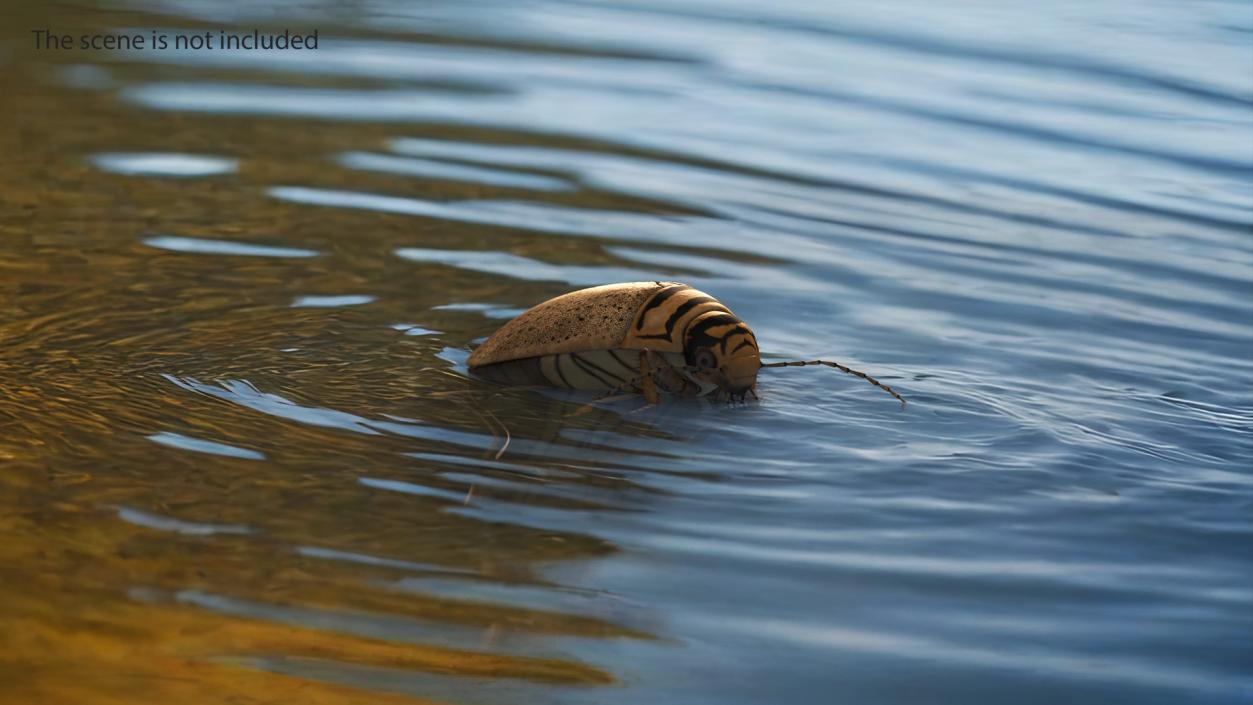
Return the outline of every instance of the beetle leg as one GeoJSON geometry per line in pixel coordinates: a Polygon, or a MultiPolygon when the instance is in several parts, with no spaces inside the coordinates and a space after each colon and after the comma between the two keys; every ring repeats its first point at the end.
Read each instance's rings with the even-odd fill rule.
{"type": "Polygon", "coordinates": [[[631,395],[637,393],[642,384],[641,377],[637,376],[618,385],[610,389],[602,396],[597,398],[597,401],[601,401],[616,398],[621,395],[631,395]]]}
{"type": "Polygon", "coordinates": [[[613,398],[617,393],[627,391],[637,392],[643,395],[649,404],[657,404],[659,400],[659,390],[683,397],[699,396],[700,387],[684,377],[681,373],[686,368],[677,368],[657,353],[646,348],[641,350],[639,357],[639,375],[609,390],[607,394],[597,401],[613,398]]]}
{"type": "Polygon", "coordinates": [[[661,387],[670,393],[683,398],[690,398],[699,396],[701,387],[682,374],[682,370],[667,363],[665,367],[657,372],[657,379],[661,387]]]}
{"type": "Polygon", "coordinates": [[[645,347],[642,351],[639,357],[640,373],[640,383],[641,391],[646,400],[650,404],[658,404],[659,398],[653,376],[653,371],[651,361],[654,353],[645,347]]]}

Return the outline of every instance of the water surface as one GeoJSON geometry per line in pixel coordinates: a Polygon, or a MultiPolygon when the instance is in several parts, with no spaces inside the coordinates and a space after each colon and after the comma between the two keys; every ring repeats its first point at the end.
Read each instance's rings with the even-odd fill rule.
{"type": "Polygon", "coordinates": [[[1253,703],[1253,108],[1253,7],[1247,2],[886,3],[724,2],[201,2],[7,3],[0,57],[0,462],[0,675],[7,703],[484,703],[1253,703]],[[876,389],[826,368],[763,371],[757,404],[643,403],[493,386],[465,377],[465,359],[475,342],[530,305],[579,286],[636,279],[681,279],[718,297],[752,326],[771,359],[829,357],[877,375],[911,400],[906,410],[876,389]],[[93,32],[319,29],[317,51],[36,52],[27,29],[93,32]]]}

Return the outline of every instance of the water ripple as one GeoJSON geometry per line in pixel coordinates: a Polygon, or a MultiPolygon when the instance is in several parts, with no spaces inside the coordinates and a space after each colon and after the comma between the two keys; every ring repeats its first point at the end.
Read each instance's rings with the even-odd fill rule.
{"type": "Polygon", "coordinates": [[[103,170],[119,174],[182,177],[208,176],[232,173],[238,170],[238,160],[220,156],[167,153],[108,153],[91,156],[91,160],[94,165],[103,170]]]}
{"type": "Polygon", "coordinates": [[[318,252],[306,249],[270,246],[233,241],[214,240],[174,236],[156,236],[144,239],[144,244],[156,248],[179,252],[224,255],[267,257],[293,257],[300,258],[318,256],[318,252]]]}

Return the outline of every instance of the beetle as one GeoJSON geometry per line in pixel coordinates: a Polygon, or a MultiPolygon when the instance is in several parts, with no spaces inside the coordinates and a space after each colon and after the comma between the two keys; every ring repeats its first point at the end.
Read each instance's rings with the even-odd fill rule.
{"type": "Polygon", "coordinates": [[[468,360],[470,372],[485,379],[508,384],[554,386],[585,391],[630,391],[642,393],[649,403],[657,403],[659,390],[684,398],[709,395],[739,402],[755,392],[758,371],[765,367],[824,365],[860,377],[905,403],[904,397],[872,377],[836,362],[821,360],[762,363],[757,340],[750,328],[714,297],[682,283],[653,281],[603,285],[571,292],[542,302],[509,321],[473,351],[468,360]]]}

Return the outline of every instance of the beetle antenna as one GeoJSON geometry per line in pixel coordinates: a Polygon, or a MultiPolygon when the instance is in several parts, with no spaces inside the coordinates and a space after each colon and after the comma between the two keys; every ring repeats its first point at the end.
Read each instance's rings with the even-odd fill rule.
{"type": "Polygon", "coordinates": [[[837,362],[822,360],[812,360],[810,361],[791,361],[772,363],[763,363],[761,367],[793,367],[817,365],[823,365],[835,368],[845,373],[856,376],[885,391],[900,401],[903,408],[907,403],[905,399],[889,386],[882,383],[876,379],[860,371],[855,370],[837,362]]]}

